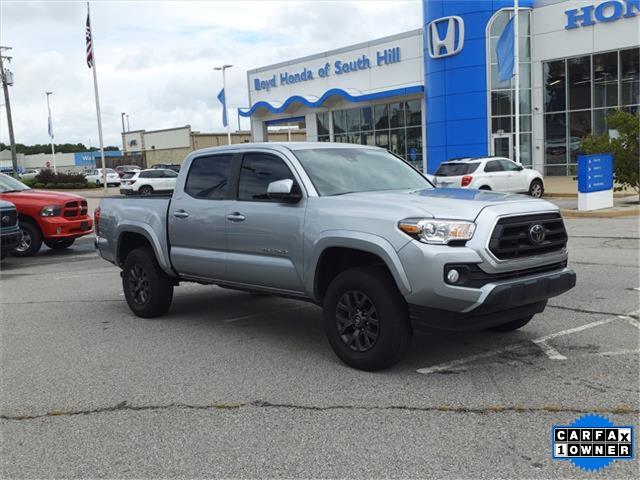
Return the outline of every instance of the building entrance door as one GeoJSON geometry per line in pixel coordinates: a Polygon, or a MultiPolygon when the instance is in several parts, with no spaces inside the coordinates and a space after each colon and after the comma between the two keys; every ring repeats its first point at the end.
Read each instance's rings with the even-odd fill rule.
{"type": "Polygon", "coordinates": [[[513,160],[513,137],[511,134],[503,133],[492,133],[491,150],[491,155],[495,156],[499,156],[509,158],[513,160]]]}

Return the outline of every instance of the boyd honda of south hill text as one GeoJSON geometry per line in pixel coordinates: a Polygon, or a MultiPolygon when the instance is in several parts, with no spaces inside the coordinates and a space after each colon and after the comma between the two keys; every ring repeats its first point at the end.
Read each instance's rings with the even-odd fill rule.
{"type": "Polygon", "coordinates": [[[537,198],[488,191],[435,188],[421,173],[385,150],[373,147],[312,142],[296,144],[246,144],[195,151],[186,158],[171,198],[104,198],[95,213],[96,243],[102,257],[122,268],[122,284],[129,307],[139,317],[156,317],[169,311],[175,286],[185,280],[303,299],[323,306],[325,332],[335,353],[348,365],[362,370],[377,370],[392,366],[406,353],[414,329],[431,328],[458,331],[487,329],[503,333],[522,327],[545,308],[548,299],[574,288],[577,275],[567,267],[567,234],[557,206],[537,198]]]}

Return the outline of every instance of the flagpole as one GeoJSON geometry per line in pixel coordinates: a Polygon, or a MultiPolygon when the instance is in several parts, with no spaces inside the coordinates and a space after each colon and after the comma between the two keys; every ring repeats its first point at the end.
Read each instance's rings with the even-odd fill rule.
{"type": "MultiPolygon", "coordinates": [[[[105,162],[104,151],[103,137],[100,106],[98,86],[97,77],[96,58],[93,39],[93,34],[91,30],[91,38],[92,67],[93,74],[95,98],[97,118],[99,139],[101,163],[103,174],[103,184],[105,195],[108,191],[107,178],[107,174],[105,162]]],[[[90,9],[89,2],[87,2],[88,13],[90,19],[90,9]]]]}
{"type": "Polygon", "coordinates": [[[225,72],[226,68],[222,67],[223,86],[225,103],[224,107],[226,111],[227,119],[227,129],[228,145],[231,145],[231,135],[230,124],[228,116],[227,99],[226,81],[226,77],[225,72]]]}
{"type": "Polygon", "coordinates": [[[515,96],[515,160],[517,163],[521,163],[520,152],[520,78],[519,55],[519,0],[514,0],[514,50],[514,58],[515,96]]]}
{"type": "Polygon", "coordinates": [[[57,174],[56,160],[55,153],[54,141],[53,130],[52,116],[51,111],[49,97],[53,92],[46,92],[47,105],[48,109],[49,132],[51,147],[53,166],[54,173],[57,174]]]}

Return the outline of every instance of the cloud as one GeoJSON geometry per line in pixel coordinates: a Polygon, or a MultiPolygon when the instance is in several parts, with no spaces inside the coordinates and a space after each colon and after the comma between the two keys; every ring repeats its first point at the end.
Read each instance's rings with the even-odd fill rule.
{"type": "MultiPolygon", "coordinates": [[[[421,1],[345,2],[316,1],[302,2],[92,2],[91,12],[105,143],[120,145],[120,112],[128,112],[132,128],[157,129],[188,124],[200,131],[223,131],[220,106],[215,97],[221,87],[220,73],[213,70],[213,66],[228,63],[235,65],[227,73],[227,97],[231,111],[230,122],[236,127],[235,108],[248,106],[246,70],[421,27],[421,1]]],[[[9,67],[14,72],[15,84],[10,90],[16,142],[29,144],[48,142],[45,91],[53,91],[52,104],[56,142],[98,144],[92,74],[85,64],[84,25],[87,9],[84,2],[4,2],[0,4],[0,27],[3,45],[12,46],[13,60],[9,67]]],[[[0,141],[8,142],[5,110],[0,108],[0,141]]],[[[249,128],[246,118],[241,126],[249,128]]]]}

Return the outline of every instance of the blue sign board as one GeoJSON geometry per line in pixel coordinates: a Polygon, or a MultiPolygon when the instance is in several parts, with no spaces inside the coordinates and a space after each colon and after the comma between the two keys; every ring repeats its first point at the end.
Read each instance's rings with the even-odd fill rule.
{"type": "MultiPolygon", "coordinates": [[[[74,162],[76,166],[94,167],[96,164],[96,159],[99,159],[101,155],[99,151],[92,151],[90,152],[78,152],[74,153],[74,162]]],[[[118,150],[109,150],[104,152],[104,157],[118,157],[122,156],[122,152],[118,150]]]]}
{"type": "Polygon", "coordinates": [[[613,190],[613,158],[612,154],[605,153],[601,154],[583,155],[578,156],[578,191],[581,193],[586,193],[610,190],[613,190]]]}

